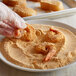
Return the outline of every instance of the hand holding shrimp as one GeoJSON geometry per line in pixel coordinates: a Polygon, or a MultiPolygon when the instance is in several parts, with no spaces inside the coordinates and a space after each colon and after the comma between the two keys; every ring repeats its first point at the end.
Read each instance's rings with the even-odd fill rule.
{"type": "Polygon", "coordinates": [[[21,32],[21,29],[24,29],[28,26],[24,23],[26,22],[19,16],[9,8],[1,2],[0,3],[0,34],[1,34],[7,37],[18,37],[19,36],[18,33],[16,32],[21,32]],[[16,36],[17,34],[18,36],[16,36]],[[20,31],[19,30],[20,28],[20,31]]]}

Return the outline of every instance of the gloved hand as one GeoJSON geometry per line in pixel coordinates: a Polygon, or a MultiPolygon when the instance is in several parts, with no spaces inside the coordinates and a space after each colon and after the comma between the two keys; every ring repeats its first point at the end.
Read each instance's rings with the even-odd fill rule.
{"type": "Polygon", "coordinates": [[[9,8],[4,4],[1,2],[0,3],[0,34],[5,36],[8,37],[20,37],[19,32],[20,34],[21,30],[26,28],[28,26],[24,23],[26,22],[18,15],[9,8]]]}

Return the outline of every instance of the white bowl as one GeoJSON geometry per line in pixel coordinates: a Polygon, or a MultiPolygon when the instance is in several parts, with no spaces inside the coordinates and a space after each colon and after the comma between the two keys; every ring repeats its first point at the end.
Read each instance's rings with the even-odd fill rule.
{"type": "MultiPolygon", "coordinates": [[[[76,61],[72,62],[72,63],[67,65],[63,67],[61,67],[54,69],[49,69],[45,70],[35,69],[26,68],[16,65],[12,63],[7,60],[6,59],[0,52],[0,59],[4,62],[12,67],[25,71],[34,72],[47,72],[56,71],[57,70],[66,68],[71,66],[72,65],[76,64],[76,61]]],[[[56,26],[62,27],[68,29],[74,33],[75,35],[76,33],[76,29],[72,27],[69,25],[62,23],[54,21],[46,20],[31,20],[27,22],[30,24],[44,24],[56,26]]],[[[0,40],[1,39],[4,37],[0,36],[0,40]]]]}

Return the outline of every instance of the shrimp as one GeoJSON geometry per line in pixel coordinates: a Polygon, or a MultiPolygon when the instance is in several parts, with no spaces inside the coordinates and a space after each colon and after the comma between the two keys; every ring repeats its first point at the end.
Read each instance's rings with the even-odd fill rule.
{"type": "Polygon", "coordinates": [[[54,44],[49,43],[46,42],[42,43],[38,45],[35,46],[35,49],[37,53],[40,53],[47,56],[41,61],[46,62],[50,60],[51,60],[51,59],[56,53],[56,49],[54,45],[54,44]]]}
{"type": "Polygon", "coordinates": [[[61,33],[57,30],[53,30],[55,29],[50,28],[50,31],[55,32],[57,34],[61,33]]]}
{"type": "Polygon", "coordinates": [[[3,3],[9,6],[12,6],[13,7],[19,4],[20,3],[22,3],[26,5],[26,0],[3,0],[3,3]]]}
{"type": "Polygon", "coordinates": [[[43,61],[46,62],[50,60],[51,60],[52,57],[56,54],[56,50],[52,48],[53,49],[49,49],[49,51],[47,55],[46,56],[43,61]]]}
{"type": "Polygon", "coordinates": [[[51,30],[47,32],[45,36],[45,41],[50,42],[56,43],[62,40],[63,40],[64,36],[62,33],[57,30],[51,29],[49,29],[51,30]]]}
{"type": "Polygon", "coordinates": [[[16,29],[14,33],[15,33],[15,37],[18,38],[22,37],[24,34],[24,30],[22,29],[16,29]]]}
{"type": "Polygon", "coordinates": [[[24,34],[21,39],[28,41],[33,41],[36,37],[36,31],[35,30],[31,25],[27,24],[27,26],[24,30],[24,34]]]}

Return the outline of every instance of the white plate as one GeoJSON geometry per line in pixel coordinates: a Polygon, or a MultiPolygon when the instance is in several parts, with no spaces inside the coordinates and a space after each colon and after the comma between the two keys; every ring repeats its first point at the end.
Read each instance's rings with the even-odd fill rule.
{"type": "MultiPolygon", "coordinates": [[[[56,71],[57,70],[66,68],[72,65],[76,64],[76,61],[63,67],[58,68],[54,69],[43,70],[37,69],[33,69],[21,67],[10,62],[6,60],[2,54],[0,52],[0,59],[4,62],[12,67],[22,70],[32,72],[47,72],[56,71]]],[[[76,29],[66,24],[54,21],[46,20],[30,20],[32,21],[28,21],[28,23],[33,24],[44,24],[57,26],[65,28],[71,30],[75,35],[76,33],[76,29]]],[[[2,39],[2,36],[0,36],[0,39],[2,39]]]]}

